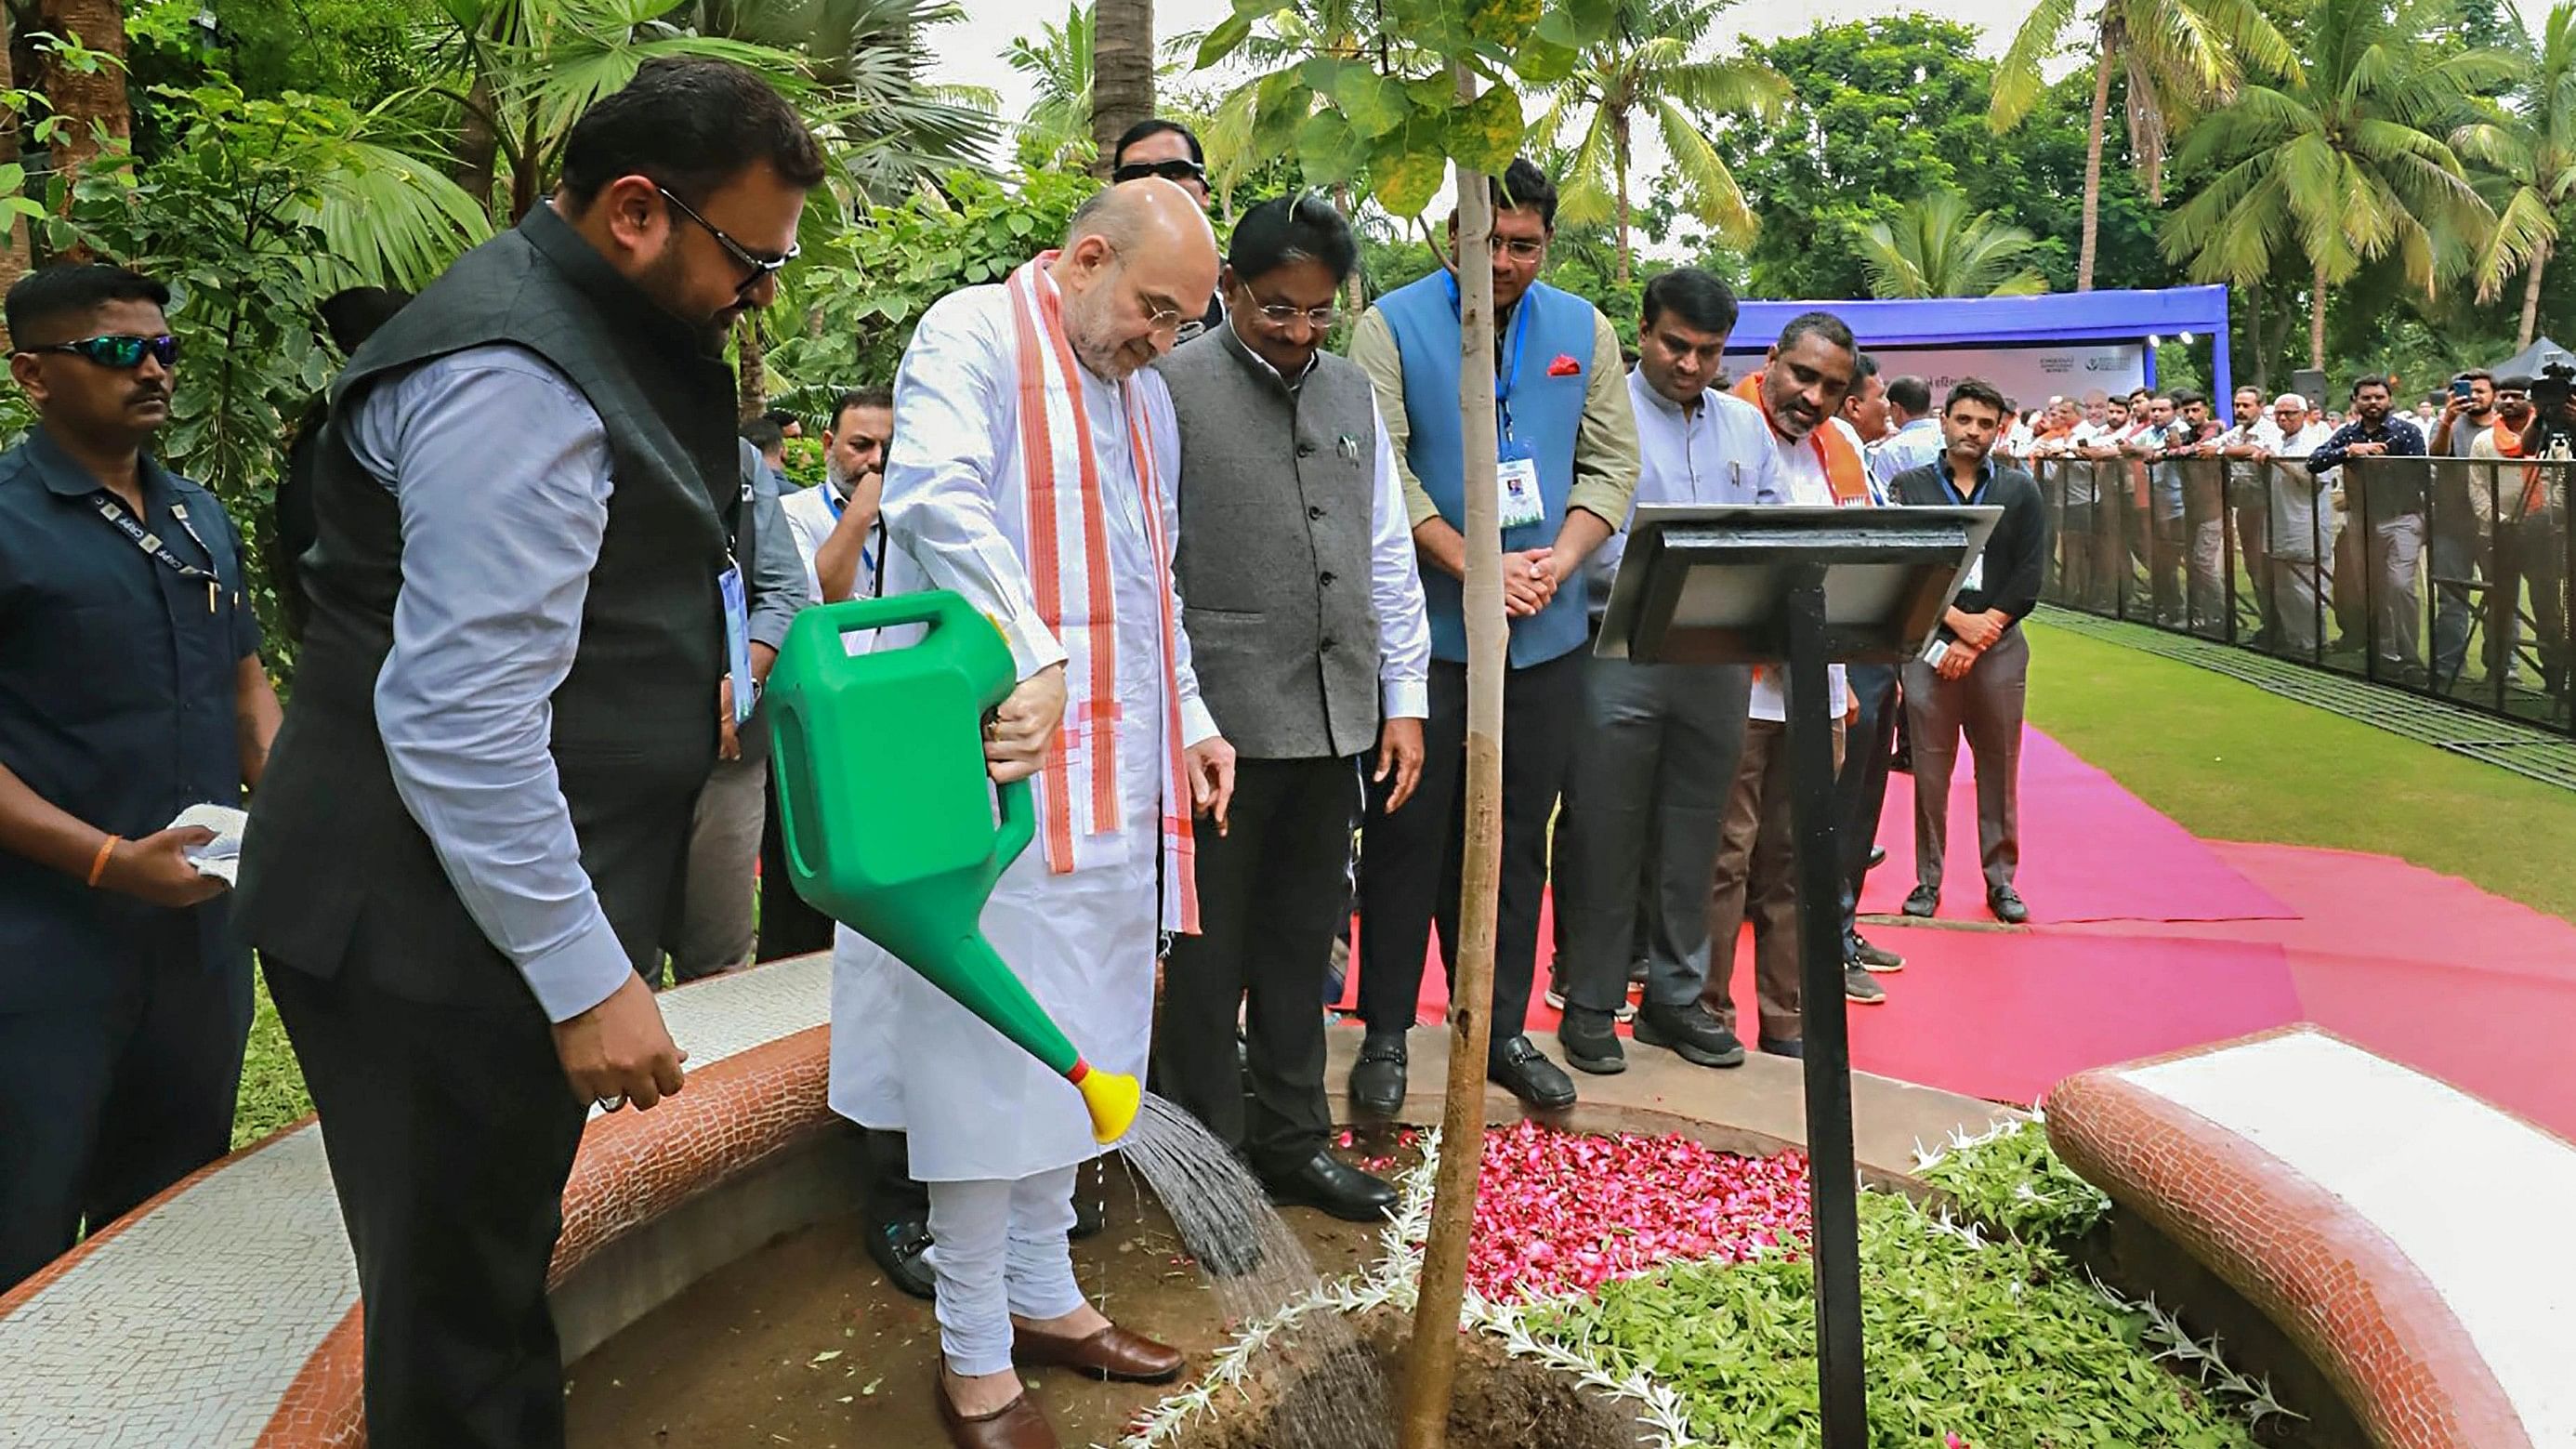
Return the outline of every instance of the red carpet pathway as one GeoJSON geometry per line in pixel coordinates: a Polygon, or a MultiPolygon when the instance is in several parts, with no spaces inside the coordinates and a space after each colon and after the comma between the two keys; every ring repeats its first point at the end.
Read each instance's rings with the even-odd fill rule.
{"type": "MultiPolygon", "coordinates": [[[[2576,1139],[2576,926],[2390,857],[2296,847],[2201,841],[2053,741],[2034,733],[2026,739],[2021,796],[2023,855],[2018,886],[2033,911],[2028,930],[1993,930],[1978,871],[1973,787],[1964,757],[1953,791],[1942,922],[1987,922],[1988,930],[1878,924],[1864,932],[1908,959],[1904,972],[1882,977],[1887,1003],[1849,1011],[1857,1068],[1994,1100],[2030,1103],[2068,1073],[2309,1020],[2576,1139]]],[[[1911,781],[1893,776],[1879,840],[1890,853],[1864,891],[1863,911],[1893,915],[1913,885],[1911,781]]],[[[1447,1001],[1435,943],[1420,1019],[1437,1022],[1447,1001]]],[[[1734,994],[1749,1016],[1752,997],[1750,933],[1739,943],[1734,994]]],[[[1554,1011],[1535,1001],[1529,1026],[1553,1052],[1554,1011]]],[[[1545,975],[1553,929],[1541,924],[1541,975],[1545,975]]]]}

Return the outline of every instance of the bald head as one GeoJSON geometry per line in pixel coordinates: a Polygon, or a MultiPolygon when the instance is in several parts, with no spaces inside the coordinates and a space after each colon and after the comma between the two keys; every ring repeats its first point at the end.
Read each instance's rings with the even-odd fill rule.
{"type": "Polygon", "coordinates": [[[1085,368],[1115,382],[1151,362],[1174,344],[1180,324],[1203,315],[1215,290],[1220,262],[1212,229],[1193,195],[1170,181],[1153,176],[1104,189],[1085,202],[1072,219],[1063,248],[1048,269],[1063,295],[1063,312],[1069,343],[1085,368]]]}

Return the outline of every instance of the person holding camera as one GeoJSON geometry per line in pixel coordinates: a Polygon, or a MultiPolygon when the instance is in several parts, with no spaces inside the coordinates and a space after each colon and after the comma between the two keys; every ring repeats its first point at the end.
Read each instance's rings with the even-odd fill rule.
{"type": "MultiPolygon", "coordinates": [[[[2516,603],[2527,580],[2542,661],[2544,690],[2556,695],[2567,687],[2567,619],[2564,560],[2565,468],[2530,466],[2517,470],[2483,469],[2473,479],[2479,519],[2493,519],[2496,578],[2490,593],[2490,637],[2503,669],[2512,672],[2519,625],[2516,603]]],[[[2551,462],[2567,459],[2576,440],[2576,407],[2571,406],[2568,377],[2513,375],[2496,380],[2496,421],[2473,441],[2469,457],[2479,460],[2528,459],[2551,462]],[[2535,402],[2535,393],[2551,405],[2547,414],[2535,402]]],[[[2568,363],[2556,362],[2561,370],[2576,372],[2568,363]]]]}
{"type": "MultiPolygon", "coordinates": [[[[2484,551],[2480,546],[2494,515],[2473,505],[2477,469],[2451,464],[2436,464],[2428,532],[2430,572],[2438,593],[2433,630],[2433,676],[2436,681],[2455,681],[2465,666],[2472,616],[2469,585],[2480,571],[2484,551]]],[[[2428,438],[2428,452],[2437,458],[2467,459],[2477,438],[2491,429],[2495,419],[2495,381],[2486,369],[2472,369],[2453,378],[2440,413],[2428,438]]],[[[2487,660],[2490,671],[2504,663],[2491,633],[2487,660]]]]}

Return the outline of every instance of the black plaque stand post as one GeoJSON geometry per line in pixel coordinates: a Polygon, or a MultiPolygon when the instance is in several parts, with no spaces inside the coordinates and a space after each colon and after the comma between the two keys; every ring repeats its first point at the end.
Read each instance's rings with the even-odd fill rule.
{"type": "MultiPolygon", "coordinates": [[[[1920,651],[2000,515],[1998,508],[1708,508],[1651,506],[1639,509],[1605,615],[1597,653],[1652,662],[1785,664],[1802,972],[1805,1111],[1811,1178],[1822,1440],[1827,1449],[1864,1449],[1867,1445],[1855,1163],[1840,914],[1842,866],[1836,828],[1828,662],[1895,662],[1920,651]]],[[[1711,970],[1724,969],[1733,943],[1713,943],[1711,970]]]]}

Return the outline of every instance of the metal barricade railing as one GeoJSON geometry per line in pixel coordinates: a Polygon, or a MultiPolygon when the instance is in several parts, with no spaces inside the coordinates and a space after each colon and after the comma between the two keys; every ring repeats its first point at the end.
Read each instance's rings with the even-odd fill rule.
{"type": "Polygon", "coordinates": [[[2576,464],[2444,458],[2357,458],[2319,479],[2303,461],[2192,457],[2171,460],[2042,458],[2031,461],[2053,532],[2043,597],[2056,605],[2235,645],[2576,735],[2571,703],[2569,622],[2576,612],[2576,531],[2568,527],[2567,490],[2576,464]]]}

